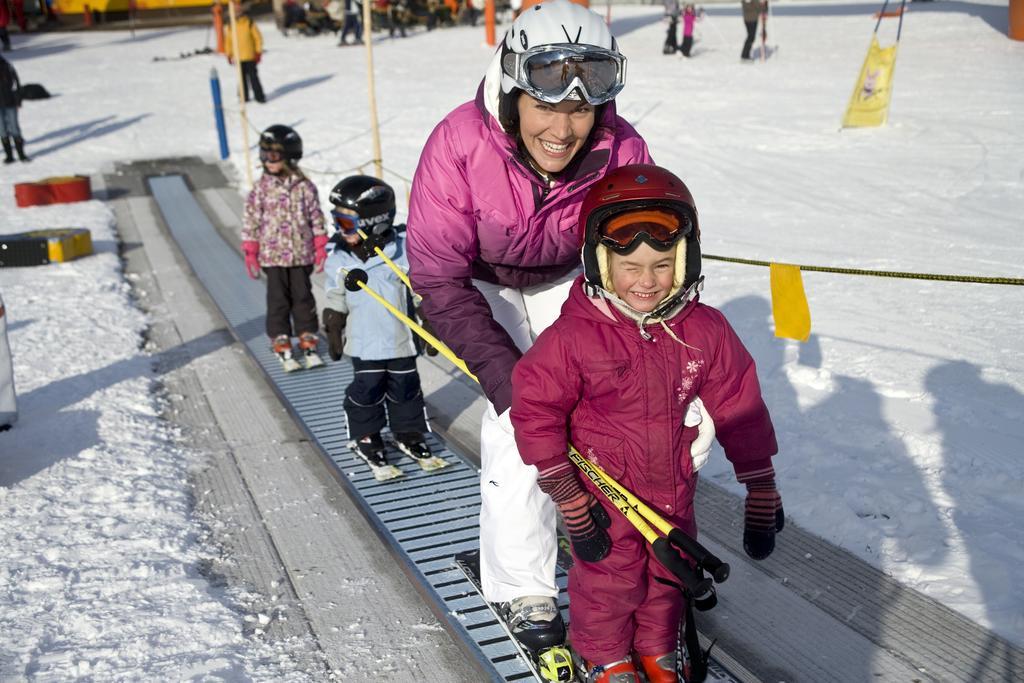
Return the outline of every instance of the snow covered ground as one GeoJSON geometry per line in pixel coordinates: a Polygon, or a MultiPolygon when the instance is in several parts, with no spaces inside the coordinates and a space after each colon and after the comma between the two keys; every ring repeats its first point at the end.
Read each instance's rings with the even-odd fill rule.
{"type": "MultiPolygon", "coordinates": [[[[91,229],[98,254],[80,261],[30,269],[0,269],[0,287],[7,305],[21,418],[14,430],[0,435],[0,633],[0,679],[45,671],[57,677],[299,678],[285,653],[243,632],[244,597],[210,586],[196,569],[211,550],[201,542],[202,526],[190,516],[186,474],[197,459],[162,420],[143,334],[148,321],[133,305],[118,261],[112,212],[99,202],[28,209],[15,209],[11,183],[48,176],[101,171],[115,161],[186,155],[216,156],[208,74],[216,66],[228,97],[234,74],[219,57],[176,57],[213,42],[206,28],[147,31],[18,35],[9,56],[24,82],[42,82],[56,98],[26,103],[20,117],[33,163],[5,166],[0,199],[0,233],[74,225],[91,229]]],[[[693,59],[660,55],[664,31],[659,8],[615,5],[613,29],[630,61],[628,86],[618,99],[619,111],[645,136],[656,159],[686,179],[698,202],[706,253],[807,264],[934,273],[1021,277],[1024,260],[1024,44],[1006,38],[1006,2],[914,2],[904,21],[889,126],[872,130],[839,131],[839,123],[870,38],[878,3],[780,2],[773,9],[770,60],[746,65],[737,60],[744,33],[737,5],[713,4],[700,24],[693,59]]],[[[814,335],[805,345],[772,336],[767,269],[706,260],[704,301],[723,308],[754,354],[781,442],[776,464],[787,513],[800,524],[1015,642],[1024,646],[1024,343],[1024,288],[806,273],[814,335]]],[[[372,172],[363,49],[335,47],[333,37],[285,38],[264,24],[267,49],[260,71],[270,102],[250,108],[252,144],[257,130],[274,123],[293,125],[306,141],[304,166],[325,193],[353,168],[372,172]]],[[[378,42],[374,58],[385,171],[404,197],[429,130],[447,111],[473,95],[490,54],[480,29],[458,28],[378,42]]],[[[238,115],[231,111],[229,135],[236,176],[245,179],[238,115]]],[[[739,492],[720,456],[704,472],[739,492]]],[[[882,44],[895,39],[896,20],[883,22],[882,44]]]]}

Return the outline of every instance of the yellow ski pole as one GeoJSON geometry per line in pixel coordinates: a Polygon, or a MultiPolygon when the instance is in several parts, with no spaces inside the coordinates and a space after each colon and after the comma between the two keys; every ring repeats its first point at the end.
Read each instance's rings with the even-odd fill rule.
{"type": "Polygon", "coordinates": [[[464,361],[459,358],[443,343],[381,296],[367,284],[367,273],[360,269],[350,269],[341,268],[346,274],[344,283],[347,290],[355,292],[361,289],[372,297],[427,342],[435,348],[458,368],[475,381],[480,382],[469,370],[464,361]]]}
{"type": "MultiPolygon", "coordinates": [[[[668,541],[684,552],[699,565],[710,573],[717,584],[723,582],[729,577],[730,567],[711,553],[693,538],[666,520],[611,477],[597,465],[589,461],[570,444],[569,458],[616,506],[629,519],[626,508],[637,513],[648,523],[648,529],[652,525],[665,535],[668,541]],[[616,495],[612,496],[605,491],[605,487],[612,489],[616,495]]],[[[656,542],[641,529],[637,528],[653,546],[656,542]]]]}

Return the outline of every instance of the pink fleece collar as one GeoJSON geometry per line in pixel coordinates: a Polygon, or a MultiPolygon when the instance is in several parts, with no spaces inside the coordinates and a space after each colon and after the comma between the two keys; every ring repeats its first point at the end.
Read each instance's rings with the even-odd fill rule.
{"type": "Polygon", "coordinates": [[[601,312],[606,316],[613,321],[618,321],[611,309],[608,302],[605,298],[599,296],[593,297],[588,296],[587,299],[601,312]]]}

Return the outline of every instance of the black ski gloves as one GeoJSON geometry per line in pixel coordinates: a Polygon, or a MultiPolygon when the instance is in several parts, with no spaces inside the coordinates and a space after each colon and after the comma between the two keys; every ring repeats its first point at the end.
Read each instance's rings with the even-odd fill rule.
{"type": "Polygon", "coordinates": [[[552,498],[563,518],[574,553],[578,559],[587,562],[598,562],[608,555],[613,544],[606,530],[612,523],[606,511],[593,496],[582,488],[571,463],[566,462],[539,472],[538,487],[552,498]]]}
{"type": "Polygon", "coordinates": [[[745,482],[748,491],[745,503],[743,544],[745,552],[753,559],[760,560],[767,558],[773,551],[775,544],[775,534],[782,531],[784,527],[784,515],[781,498],[776,488],[774,477],[766,480],[745,482]]]}
{"type": "Polygon", "coordinates": [[[328,341],[328,351],[330,358],[334,361],[338,361],[342,358],[345,341],[344,332],[347,320],[347,314],[328,308],[324,308],[322,314],[322,322],[328,341]]]}

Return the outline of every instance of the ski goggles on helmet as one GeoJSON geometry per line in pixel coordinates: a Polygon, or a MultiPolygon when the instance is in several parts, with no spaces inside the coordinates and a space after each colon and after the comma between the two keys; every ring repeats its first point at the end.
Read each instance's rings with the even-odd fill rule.
{"type": "Polygon", "coordinates": [[[523,90],[536,99],[550,103],[558,103],[568,98],[574,90],[578,89],[589,104],[596,106],[611,101],[625,86],[626,59],[618,52],[590,45],[557,44],[539,46],[520,53],[508,52],[503,59],[503,70],[516,81],[523,90]]]}
{"type": "Polygon", "coordinates": [[[284,161],[284,154],[281,150],[275,149],[270,149],[261,147],[259,151],[259,158],[261,162],[270,162],[272,163],[284,161]]]}
{"type": "Polygon", "coordinates": [[[606,219],[597,228],[599,242],[617,253],[628,253],[637,245],[638,241],[644,241],[658,251],[665,251],[690,234],[693,229],[693,223],[689,215],[662,208],[646,208],[616,214],[606,219]]]}
{"type": "Polygon", "coordinates": [[[346,235],[353,235],[358,234],[360,217],[348,213],[344,213],[337,210],[332,210],[331,214],[337,229],[346,235]]]}

